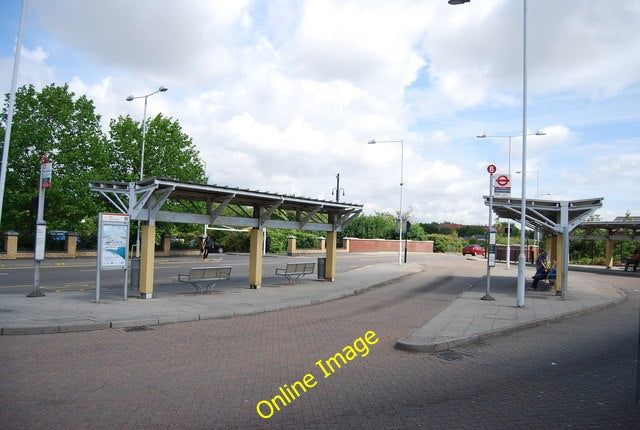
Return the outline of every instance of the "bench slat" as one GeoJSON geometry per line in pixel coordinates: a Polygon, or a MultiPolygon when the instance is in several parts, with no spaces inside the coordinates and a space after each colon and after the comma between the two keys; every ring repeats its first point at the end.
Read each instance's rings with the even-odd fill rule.
{"type": "Polygon", "coordinates": [[[286,268],[277,268],[275,273],[288,279],[289,283],[294,283],[299,282],[302,277],[307,274],[312,274],[315,267],[315,263],[287,263],[286,268]]]}
{"type": "Polygon", "coordinates": [[[230,279],[230,275],[232,267],[227,266],[225,267],[191,267],[188,274],[180,273],[178,276],[179,281],[191,284],[196,290],[196,295],[204,290],[211,293],[214,286],[215,287],[218,281],[230,279]],[[203,289],[202,284],[206,284],[203,289]]]}

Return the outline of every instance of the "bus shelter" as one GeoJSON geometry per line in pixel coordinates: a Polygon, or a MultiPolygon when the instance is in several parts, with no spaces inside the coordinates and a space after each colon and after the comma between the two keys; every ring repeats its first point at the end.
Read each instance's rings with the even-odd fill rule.
{"type": "Polygon", "coordinates": [[[640,241],[640,217],[630,217],[617,217],[612,221],[600,222],[602,221],[581,223],[579,227],[583,232],[582,234],[572,234],[570,239],[597,240],[605,240],[605,266],[610,269],[613,265],[614,257],[614,250],[616,243],[628,241],[640,241]]]}
{"type": "Polygon", "coordinates": [[[250,243],[249,286],[255,289],[262,287],[262,246],[265,228],[280,228],[321,231],[326,233],[326,252],[325,279],[335,281],[336,267],[337,233],[362,212],[362,205],[314,199],[295,196],[214,185],[181,182],[153,177],[137,182],[120,182],[98,181],[89,183],[90,189],[104,196],[120,213],[129,214],[133,221],[141,221],[140,274],[139,290],[141,298],[151,298],[153,293],[154,272],[155,228],[157,222],[191,223],[250,228],[250,243]]]}
{"type": "MultiPolygon", "coordinates": [[[[575,229],[590,215],[602,206],[603,197],[597,198],[568,201],[543,200],[539,199],[525,199],[525,227],[539,231],[547,237],[547,247],[551,260],[557,262],[556,289],[556,295],[561,295],[565,300],[567,284],[569,253],[569,235],[575,229]]],[[[493,212],[499,217],[520,222],[522,215],[522,199],[509,197],[495,197],[484,196],[486,206],[492,205],[493,212]]]]}

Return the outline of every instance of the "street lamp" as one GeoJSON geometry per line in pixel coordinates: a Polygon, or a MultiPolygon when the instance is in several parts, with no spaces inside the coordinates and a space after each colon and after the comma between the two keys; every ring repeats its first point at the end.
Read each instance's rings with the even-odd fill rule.
{"type": "Polygon", "coordinates": [[[401,143],[401,154],[400,177],[400,196],[399,227],[398,257],[398,265],[402,265],[402,243],[403,221],[403,175],[404,153],[404,145],[403,140],[386,140],[378,141],[373,139],[369,141],[368,140],[368,144],[385,143],[401,143]]]}
{"type": "Polygon", "coordinates": [[[167,91],[167,88],[161,85],[157,90],[146,95],[140,96],[136,96],[130,95],[125,99],[128,101],[132,101],[136,99],[144,98],[144,111],[143,118],[142,141],[141,155],[140,172],[140,182],[143,178],[143,175],[145,146],[146,131],[147,99],[151,96],[157,93],[167,91]]]}
{"type": "MultiPolygon", "coordinates": [[[[489,138],[508,137],[508,174],[511,175],[511,145],[513,137],[522,137],[522,134],[516,135],[487,135],[485,132],[476,136],[476,138],[489,138]]],[[[511,245],[510,240],[511,229],[510,228],[510,219],[508,219],[508,238],[506,254],[506,262],[505,269],[510,270],[511,245]]],[[[539,136],[547,134],[539,130],[534,133],[528,133],[527,136],[539,136]]]]}
{"type": "MultiPolygon", "coordinates": [[[[143,180],[144,158],[145,149],[146,131],[147,99],[151,96],[157,93],[167,91],[167,87],[161,86],[156,90],[146,95],[140,96],[136,96],[130,95],[125,99],[128,101],[132,101],[136,99],[144,98],[144,110],[142,127],[142,135],[141,156],[139,178],[141,182],[143,180]]],[[[140,221],[138,221],[138,226],[136,244],[136,257],[140,257],[140,221]]]]}
{"type": "MultiPolygon", "coordinates": [[[[525,248],[526,199],[526,183],[523,179],[521,193],[521,228],[520,253],[518,259],[518,267],[517,290],[516,306],[520,308],[524,306],[526,267],[525,248]]],[[[522,135],[523,139],[522,150],[522,171],[526,172],[526,163],[527,109],[527,0],[523,0],[523,98],[522,121],[522,135]]],[[[449,0],[448,3],[454,5],[467,3],[470,0],[449,0]]]]}

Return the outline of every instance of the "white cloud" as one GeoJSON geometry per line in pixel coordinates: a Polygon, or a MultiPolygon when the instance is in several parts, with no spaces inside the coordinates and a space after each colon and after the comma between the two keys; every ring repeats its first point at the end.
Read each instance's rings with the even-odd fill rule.
{"type": "MultiPolygon", "coordinates": [[[[367,212],[398,210],[400,151],[399,144],[366,145],[367,140],[404,140],[404,205],[418,221],[486,222],[487,212],[481,196],[487,193],[487,165],[493,163],[506,170],[508,155],[507,138],[476,139],[474,134],[515,135],[522,133],[522,2],[488,0],[452,7],[443,0],[437,2],[340,0],[169,1],[160,0],[93,2],[90,6],[79,0],[31,0],[27,19],[20,81],[41,85],[69,82],[73,91],[93,99],[105,123],[121,114],[142,118],[142,102],[124,102],[126,95],[143,95],[164,84],[170,90],[149,100],[148,116],[160,113],[177,119],[199,149],[213,183],[330,199],[339,172],[346,201],[364,203],[367,212]]],[[[640,200],[614,184],[636,183],[640,115],[640,60],[636,54],[640,41],[640,1],[634,0],[612,5],[604,0],[529,1],[528,66],[529,90],[528,128],[543,128],[547,135],[527,138],[527,171],[537,171],[542,195],[552,192],[570,199],[601,194],[616,207],[604,213],[631,211],[640,215],[640,200]]],[[[521,168],[521,138],[512,138],[512,173],[521,168]]],[[[13,58],[0,58],[0,69],[10,73],[13,58]]],[[[529,173],[527,185],[530,197],[536,193],[535,181],[529,173]]],[[[513,174],[513,191],[518,190],[522,178],[513,174]]]]}

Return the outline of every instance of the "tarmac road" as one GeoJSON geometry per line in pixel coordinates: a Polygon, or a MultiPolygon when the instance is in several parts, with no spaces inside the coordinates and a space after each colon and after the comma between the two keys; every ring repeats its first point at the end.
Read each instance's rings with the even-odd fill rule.
{"type": "Polygon", "coordinates": [[[436,258],[423,262],[425,271],[344,299],[314,305],[252,315],[148,327],[30,336],[0,336],[0,419],[3,428],[293,428],[539,428],[638,428],[640,408],[635,404],[639,305],[637,278],[593,274],[627,292],[629,298],[618,306],[434,354],[418,354],[393,349],[396,340],[441,312],[462,290],[481,287],[485,265],[469,262],[461,270],[460,261],[436,258]],[[308,388],[295,397],[290,390],[298,380],[308,388]],[[270,401],[287,393],[294,398],[284,404],[270,401]],[[350,358],[346,362],[330,360],[339,351],[350,358]]]}

